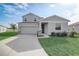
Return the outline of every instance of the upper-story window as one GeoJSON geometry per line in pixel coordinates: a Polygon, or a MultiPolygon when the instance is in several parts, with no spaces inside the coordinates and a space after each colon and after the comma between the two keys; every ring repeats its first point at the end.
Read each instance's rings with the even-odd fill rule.
{"type": "Polygon", "coordinates": [[[36,21],[36,18],[33,20],[36,21]]]}
{"type": "Polygon", "coordinates": [[[24,22],[27,22],[27,18],[24,18],[24,22]]]}
{"type": "Polygon", "coordinates": [[[61,30],[61,23],[56,23],[55,31],[56,30],[61,30]]]}

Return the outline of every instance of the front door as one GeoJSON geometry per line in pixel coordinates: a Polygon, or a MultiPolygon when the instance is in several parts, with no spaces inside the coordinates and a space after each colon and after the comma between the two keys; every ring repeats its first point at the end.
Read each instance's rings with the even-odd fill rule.
{"type": "Polygon", "coordinates": [[[46,32],[43,30],[45,30],[44,25],[46,24],[43,24],[41,25],[42,29],[42,33],[46,32]]]}

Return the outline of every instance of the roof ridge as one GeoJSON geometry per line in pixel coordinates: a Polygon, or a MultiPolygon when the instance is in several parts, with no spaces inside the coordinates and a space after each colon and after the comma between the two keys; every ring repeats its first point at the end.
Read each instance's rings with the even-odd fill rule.
{"type": "Polygon", "coordinates": [[[78,24],[79,22],[79,21],[77,22],[75,22],[69,25],[71,25],[78,24]]]}
{"type": "Polygon", "coordinates": [[[52,17],[58,17],[66,20],[69,21],[69,20],[63,17],[56,15],[51,15],[53,16],[49,16],[43,19],[46,19],[52,17]]]}
{"type": "Polygon", "coordinates": [[[6,26],[0,25],[0,26],[8,28],[6,26]]]}
{"type": "Polygon", "coordinates": [[[41,16],[35,14],[35,13],[30,12],[26,14],[23,16],[23,17],[30,14],[34,15],[41,18],[41,16]]]}

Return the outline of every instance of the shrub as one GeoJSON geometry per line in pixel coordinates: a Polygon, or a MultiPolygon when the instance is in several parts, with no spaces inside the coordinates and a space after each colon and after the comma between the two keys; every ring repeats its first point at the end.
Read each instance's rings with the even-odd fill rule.
{"type": "Polygon", "coordinates": [[[50,36],[55,36],[55,32],[52,32],[50,36]]]}
{"type": "Polygon", "coordinates": [[[77,32],[70,32],[69,36],[72,37],[74,37],[76,33],[77,32]]]}
{"type": "Polygon", "coordinates": [[[55,34],[57,35],[56,36],[62,37],[67,36],[67,32],[61,32],[63,33],[60,32],[55,34]]]}
{"type": "Polygon", "coordinates": [[[56,32],[52,32],[50,36],[59,36],[60,37],[67,36],[67,32],[61,32],[63,33],[59,32],[55,33],[56,32]]]}
{"type": "Polygon", "coordinates": [[[62,32],[62,36],[67,36],[67,32],[62,32]]]}
{"type": "Polygon", "coordinates": [[[69,35],[70,37],[74,37],[76,35],[74,34],[78,34],[75,32],[75,29],[73,25],[72,30],[69,35]]]}
{"type": "Polygon", "coordinates": [[[61,36],[61,33],[56,33],[56,36],[61,36]]]}

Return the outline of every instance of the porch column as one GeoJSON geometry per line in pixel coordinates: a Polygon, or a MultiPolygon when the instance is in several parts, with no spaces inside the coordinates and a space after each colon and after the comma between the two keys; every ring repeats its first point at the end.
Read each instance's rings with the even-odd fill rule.
{"type": "Polygon", "coordinates": [[[41,34],[42,29],[41,28],[41,22],[39,22],[39,33],[41,34]]]}
{"type": "Polygon", "coordinates": [[[41,22],[39,22],[39,31],[43,30],[41,28],[41,22]]]}

